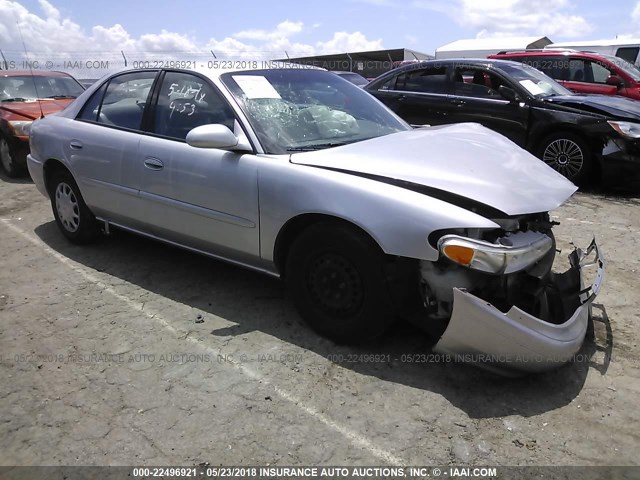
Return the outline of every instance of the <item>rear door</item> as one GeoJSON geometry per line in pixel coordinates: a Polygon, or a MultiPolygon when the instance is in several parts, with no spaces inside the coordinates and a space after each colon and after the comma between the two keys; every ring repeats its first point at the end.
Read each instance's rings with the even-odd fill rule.
{"type": "Polygon", "coordinates": [[[421,125],[428,124],[433,125],[444,124],[453,122],[450,115],[452,108],[450,101],[451,82],[448,76],[448,66],[437,65],[424,68],[416,68],[404,71],[394,76],[372,90],[368,90],[406,121],[413,125],[421,125]]]}
{"type": "Polygon", "coordinates": [[[139,180],[135,170],[143,120],[148,109],[151,87],[159,71],[140,71],[126,73],[113,77],[96,91],[85,104],[76,119],[70,126],[69,141],[64,145],[66,157],[69,161],[85,200],[95,214],[126,225],[139,226],[136,221],[143,217],[139,209],[138,196],[139,180]]]}

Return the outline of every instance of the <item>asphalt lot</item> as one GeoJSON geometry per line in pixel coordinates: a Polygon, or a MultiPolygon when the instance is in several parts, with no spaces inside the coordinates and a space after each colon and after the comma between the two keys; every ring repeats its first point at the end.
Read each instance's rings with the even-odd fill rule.
{"type": "Polygon", "coordinates": [[[412,327],[401,324],[376,344],[359,347],[337,346],[315,335],[301,321],[286,298],[279,281],[118,231],[87,248],[70,245],[57,230],[49,204],[28,180],[14,181],[1,177],[0,192],[0,465],[216,465],[639,465],[640,425],[639,313],[640,287],[640,197],[580,193],[552,215],[561,223],[555,233],[564,258],[572,242],[585,248],[595,233],[608,262],[604,287],[594,306],[593,332],[574,362],[554,372],[517,379],[500,378],[464,365],[441,362],[426,354],[421,361],[408,362],[409,354],[430,353],[431,340],[412,327]]]}

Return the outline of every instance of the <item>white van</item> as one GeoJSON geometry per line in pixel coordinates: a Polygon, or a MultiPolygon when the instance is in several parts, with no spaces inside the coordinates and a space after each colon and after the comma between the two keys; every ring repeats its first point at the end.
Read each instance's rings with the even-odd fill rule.
{"type": "Polygon", "coordinates": [[[635,64],[640,64],[640,39],[634,39],[628,38],[626,39],[616,39],[570,42],[563,42],[553,43],[544,47],[545,50],[560,49],[571,49],[581,51],[588,51],[603,54],[613,55],[635,64]]]}
{"type": "Polygon", "coordinates": [[[458,40],[442,46],[436,49],[435,54],[435,59],[466,58],[484,58],[490,55],[504,51],[534,49],[540,49],[552,43],[550,39],[546,37],[500,37],[496,38],[479,38],[458,40]]]}

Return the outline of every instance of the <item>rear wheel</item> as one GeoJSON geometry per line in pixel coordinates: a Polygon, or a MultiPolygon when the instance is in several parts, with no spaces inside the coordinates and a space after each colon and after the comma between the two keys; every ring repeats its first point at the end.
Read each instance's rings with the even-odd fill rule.
{"type": "Polygon", "coordinates": [[[574,134],[567,132],[559,132],[546,137],[540,144],[537,154],[545,163],[576,184],[584,183],[588,178],[592,169],[592,155],[586,142],[581,138],[574,134]]]}
{"type": "Polygon", "coordinates": [[[318,333],[340,343],[360,343],[382,334],[393,322],[394,316],[385,276],[385,255],[372,240],[363,233],[347,226],[335,223],[321,223],[309,227],[294,242],[287,256],[285,278],[288,289],[301,316],[318,333]]]}
{"type": "Polygon", "coordinates": [[[19,164],[16,159],[14,151],[6,137],[0,134],[0,163],[7,176],[14,178],[24,174],[24,166],[19,164]]]}
{"type": "Polygon", "coordinates": [[[52,206],[57,225],[65,236],[72,242],[78,244],[83,244],[91,242],[98,236],[99,232],[97,221],[86,205],[81,195],[78,187],[75,181],[69,172],[65,170],[60,170],[55,172],[50,185],[50,193],[52,206]]]}

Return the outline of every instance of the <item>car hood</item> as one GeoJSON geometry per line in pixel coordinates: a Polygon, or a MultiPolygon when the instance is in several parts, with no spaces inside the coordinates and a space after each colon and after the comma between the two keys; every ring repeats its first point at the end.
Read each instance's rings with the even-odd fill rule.
{"type": "Polygon", "coordinates": [[[549,97],[546,101],[553,104],[559,104],[568,107],[612,117],[630,119],[635,121],[640,120],[640,102],[635,100],[620,96],[598,95],[568,95],[564,96],[549,97]]]}
{"type": "Polygon", "coordinates": [[[559,206],[576,191],[576,186],[538,159],[501,135],[478,124],[466,123],[446,126],[429,127],[393,134],[325,150],[291,154],[291,162],[296,164],[333,169],[348,173],[368,175],[407,182],[463,197],[487,205],[510,215],[516,215],[549,211],[559,206]]]}
{"type": "Polygon", "coordinates": [[[0,109],[1,109],[12,114],[16,118],[8,118],[11,120],[20,120],[24,119],[33,120],[40,118],[44,113],[44,116],[63,110],[70,103],[75,99],[60,99],[56,100],[52,99],[44,99],[40,101],[16,102],[0,103],[0,109]]]}

